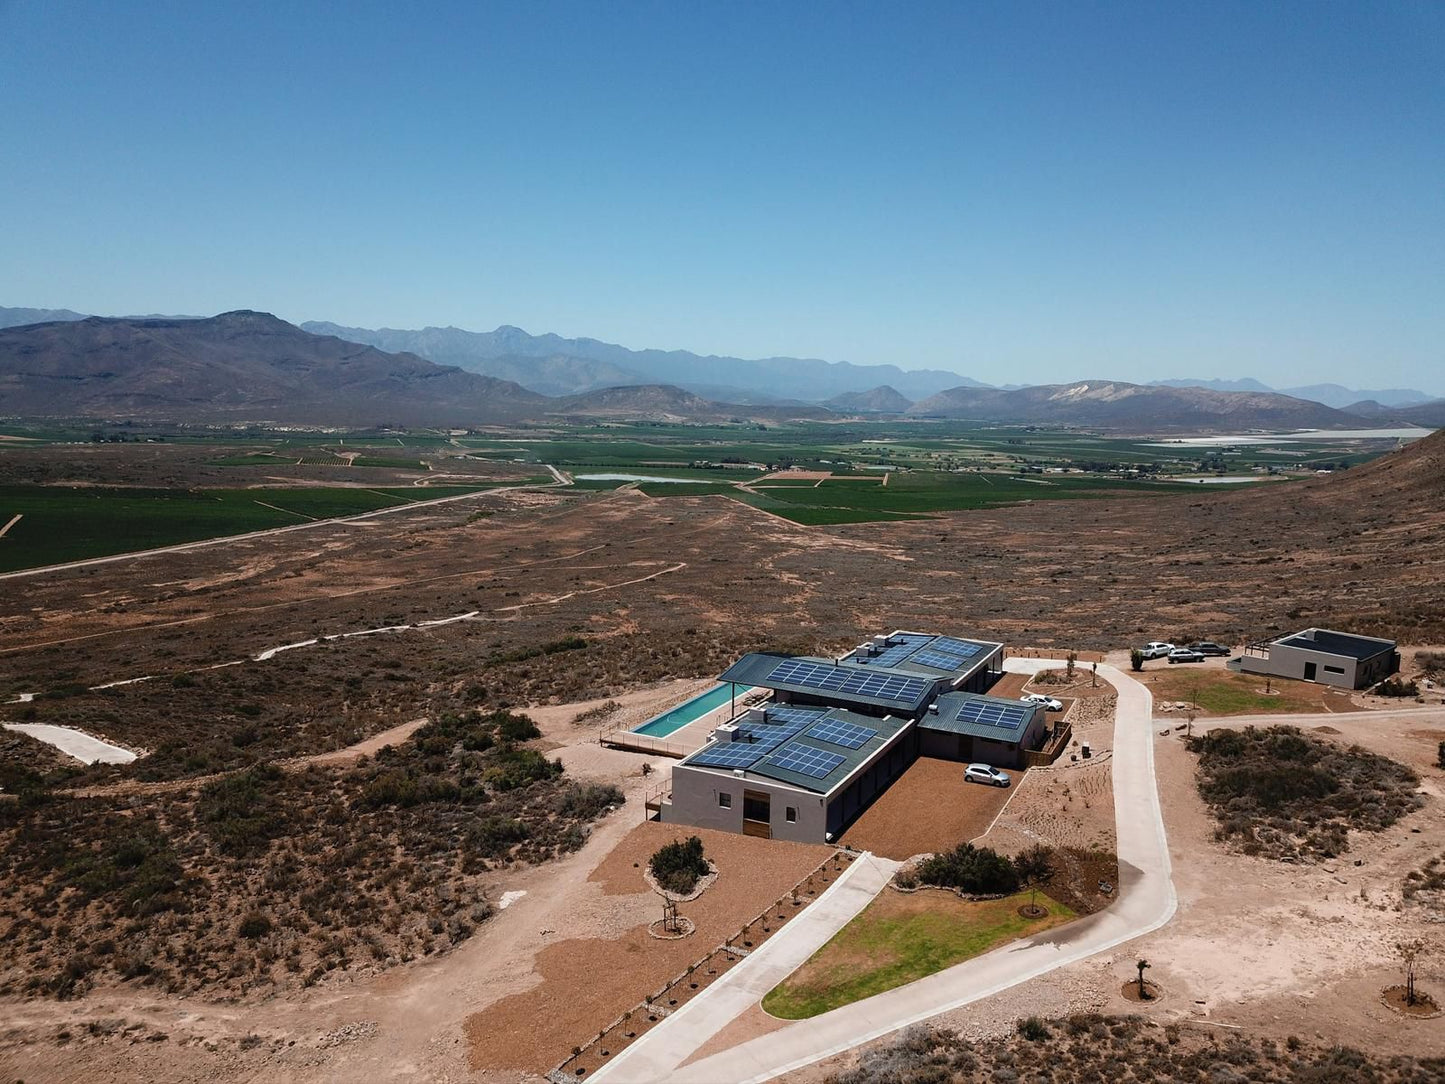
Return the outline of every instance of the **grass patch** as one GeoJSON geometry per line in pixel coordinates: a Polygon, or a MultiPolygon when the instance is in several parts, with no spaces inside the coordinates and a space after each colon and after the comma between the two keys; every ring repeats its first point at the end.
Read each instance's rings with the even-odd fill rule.
{"type": "Polygon", "coordinates": [[[761,1004],[769,1014],[786,1019],[805,1019],[912,982],[1011,941],[1061,924],[1075,918],[1075,911],[1040,893],[1037,902],[1049,912],[1045,917],[1029,921],[1017,912],[1030,901],[1028,892],[993,901],[970,902],[936,890],[906,895],[889,890],[878,897],[788,979],[768,993],[761,1004]]]}
{"type": "Polygon", "coordinates": [[[1291,861],[1341,856],[1348,848],[1348,830],[1381,831],[1424,804],[1415,792],[1419,779],[1408,767],[1355,746],[1343,747],[1306,734],[1294,727],[1274,726],[1266,729],[1216,730],[1189,740],[1189,749],[1199,755],[1198,782],[1200,793],[1218,818],[1217,839],[1238,844],[1245,853],[1291,861]]]}
{"type": "Polygon", "coordinates": [[[1288,680],[1275,678],[1271,684],[1276,691],[1270,694],[1263,693],[1264,677],[1259,675],[1185,669],[1170,666],[1169,670],[1150,673],[1146,680],[1157,699],[1173,701],[1192,701],[1211,714],[1218,716],[1273,713],[1290,714],[1323,712],[1327,710],[1317,691],[1305,690],[1298,692],[1288,680]]]}

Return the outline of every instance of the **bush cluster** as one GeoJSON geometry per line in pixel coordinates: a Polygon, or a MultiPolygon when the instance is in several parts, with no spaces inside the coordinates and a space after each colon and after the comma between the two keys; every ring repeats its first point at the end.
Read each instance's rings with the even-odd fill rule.
{"type": "Polygon", "coordinates": [[[1053,874],[1055,864],[1051,850],[1039,844],[1011,859],[987,847],[978,847],[964,841],[951,851],[930,856],[913,868],[901,881],[906,888],[921,884],[949,888],[973,895],[1006,895],[1018,891],[1022,887],[1041,884],[1053,874]]]}
{"type": "Polygon", "coordinates": [[[1339,747],[1289,726],[1215,731],[1189,739],[1189,749],[1199,755],[1198,788],[1220,822],[1216,838],[1238,844],[1247,853],[1289,860],[1336,857],[1348,848],[1348,830],[1380,831],[1421,806],[1423,800],[1415,793],[1418,779],[1410,768],[1355,746],[1339,747]]]}
{"type": "Polygon", "coordinates": [[[698,880],[709,872],[709,866],[705,858],[702,840],[695,835],[686,840],[669,842],[654,853],[649,862],[649,867],[657,883],[666,890],[682,895],[690,893],[696,886],[698,880]]]}
{"type": "Polygon", "coordinates": [[[1412,698],[1419,695],[1418,684],[1414,681],[1407,682],[1397,678],[1390,678],[1377,684],[1373,691],[1377,695],[1394,698],[1412,698]]]}

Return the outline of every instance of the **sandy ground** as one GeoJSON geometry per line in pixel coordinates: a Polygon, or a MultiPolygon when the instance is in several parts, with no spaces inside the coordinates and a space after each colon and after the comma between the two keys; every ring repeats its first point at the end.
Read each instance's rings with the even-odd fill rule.
{"type": "Polygon", "coordinates": [[[1011,786],[1006,788],[967,783],[963,779],[963,765],[955,761],[921,757],[896,781],[846,830],[839,842],[860,851],[867,851],[900,861],[919,854],[941,852],[982,835],[1021,784],[1025,773],[1010,770],[1011,786]]]}
{"type": "Polygon", "coordinates": [[[567,919],[548,935],[548,944],[536,957],[534,979],[526,990],[499,999],[468,1018],[465,1026],[472,1066],[542,1074],[621,1015],[718,945],[793,887],[832,853],[832,848],[764,840],[732,834],[646,822],[635,826],[591,873],[584,890],[572,901],[567,919]],[[662,917],[661,901],[645,884],[641,869],[661,844],[695,834],[703,838],[707,855],[720,871],[717,881],[697,900],[680,906],[680,913],[696,924],[696,933],[678,941],[662,941],[648,935],[647,924],[662,917]]]}

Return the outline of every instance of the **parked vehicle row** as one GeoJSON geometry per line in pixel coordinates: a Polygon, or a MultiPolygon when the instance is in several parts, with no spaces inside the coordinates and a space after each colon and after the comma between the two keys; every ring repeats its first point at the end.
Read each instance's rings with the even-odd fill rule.
{"type": "Polygon", "coordinates": [[[1210,656],[1228,656],[1232,654],[1231,649],[1218,643],[1210,641],[1195,642],[1184,646],[1177,646],[1172,643],[1163,641],[1149,641],[1141,650],[1144,659],[1167,658],[1170,663],[1188,663],[1199,662],[1210,656]]]}

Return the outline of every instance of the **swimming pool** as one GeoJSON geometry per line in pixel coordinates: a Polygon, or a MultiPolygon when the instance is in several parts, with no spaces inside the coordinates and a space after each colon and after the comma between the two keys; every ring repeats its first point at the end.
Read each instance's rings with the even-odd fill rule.
{"type": "Polygon", "coordinates": [[[634,728],[632,732],[659,737],[668,735],[728,702],[735,688],[738,697],[751,690],[751,686],[720,684],[652,719],[634,728]]]}

